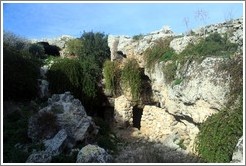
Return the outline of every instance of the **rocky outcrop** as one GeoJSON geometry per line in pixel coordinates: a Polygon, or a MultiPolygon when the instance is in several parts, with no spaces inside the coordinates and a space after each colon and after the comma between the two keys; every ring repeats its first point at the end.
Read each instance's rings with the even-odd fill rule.
{"type": "Polygon", "coordinates": [[[190,44],[194,44],[198,43],[199,39],[197,37],[193,36],[186,36],[182,37],[173,39],[170,43],[170,47],[174,49],[176,53],[180,53],[190,44]]]}
{"type": "Polygon", "coordinates": [[[70,39],[74,39],[74,37],[67,35],[63,35],[61,36],[56,38],[46,39],[35,40],[35,39],[31,41],[32,43],[41,42],[48,42],[49,45],[58,46],[56,47],[60,48],[60,55],[61,57],[65,57],[66,56],[66,52],[65,50],[66,46],[66,42],[70,40],[70,39]]]}
{"type": "Polygon", "coordinates": [[[79,152],[77,156],[77,160],[76,163],[107,163],[112,161],[112,156],[107,153],[104,149],[99,147],[100,146],[94,145],[89,144],[89,145],[86,146],[82,148],[79,152]]]}
{"type": "Polygon", "coordinates": [[[29,157],[28,162],[37,162],[41,161],[39,157],[47,156],[48,153],[52,157],[60,154],[64,148],[71,149],[77,144],[75,143],[89,140],[93,138],[98,132],[98,128],[95,124],[90,116],[87,116],[86,112],[84,108],[79,100],[74,98],[68,91],[63,94],[56,94],[52,95],[52,97],[48,99],[48,106],[41,109],[38,113],[34,115],[29,119],[28,132],[28,137],[32,139],[34,143],[35,142],[43,142],[45,146],[45,151],[36,152],[29,157]]]}
{"type": "MultiPolygon", "coordinates": [[[[150,142],[156,141],[161,143],[168,142],[173,142],[165,140],[170,136],[175,135],[175,139],[182,140],[184,145],[189,152],[194,152],[194,144],[195,138],[199,131],[199,125],[205,121],[210,116],[216,113],[226,106],[230,95],[231,83],[233,77],[230,72],[223,69],[229,60],[233,60],[212,55],[199,61],[195,60],[188,60],[182,64],[176,63],[175,76],[174,80],[170,82],[162,69],[171,62],[159,62],[154,65],[151,70],[144,68],[145,64],[143,56],[145,50],[152,47],[157,40],[161,40],[171,36],[173,36],[170,46],[177,53],[182,52],[189,43],[196,44],[203,36],[204,29],[194,30],[193,35],[185,36],[174,36],[170,29],[166,31],[162,30],[148,34],[137,40],[124,36],[109,36],[109,45],[111,52],[111,60],[118,59],[116,52],[121,51],[125,54],[127,58],[134,58],[144,70],[145,75],[151,80],[151,87],[153,94],[153,99],[157,106],[151,105],[145,105],[142,114],[140,131],[145,137],[150,142]]],[[[235,53],[235,59],[237,55],[241,56],[242,48],[242,31],[243,29],[242,18],[224,23],[216,24],[205,27],[206,31],[206,35],[216,32],[225,35],[226,32],[230,41],[238,44],[240,54],[235,53]]],[[[134,104],[128,96],[124,94],[115,100],[115,120],[122,123],[126,122],[132,125],[133,113],[133,108],[134,104]]]]}
{"type": "Polygon", "coordinates": [[[128,57],[126,58],[135,58],[138,62],[140,66],[140,67],[144,67],[143,54],[146,49],[154,45],[154,44],[157,40],[166,38],[172,36],[174,36],[174,34],[168,26],[164,26],[163,28],[159,30],[146,35],[140,40],[134,40],[133,38],[126,36],[117,36],[109,35],[108,38],[108,45],[110,49],[111,53],[111,60],[114,60],[119,58],[119,54],[118,56],[117,52],[120,51],[128,57]]]}
{"type": "Polygon", "coordinates": [[[202,36],[211,34],[216,32],[223,35],[227,33],[230,41],[233,43],[237,43],[239,46],[239,51],[242,51],[243,47],[243,17],[236,19],[221,23],[209,25],[202,28],[197,29],[193,30],[194,34],[197,35],[202,36]],[[205,29],[205,33],[204,35],[204,31],[205,29]]]}

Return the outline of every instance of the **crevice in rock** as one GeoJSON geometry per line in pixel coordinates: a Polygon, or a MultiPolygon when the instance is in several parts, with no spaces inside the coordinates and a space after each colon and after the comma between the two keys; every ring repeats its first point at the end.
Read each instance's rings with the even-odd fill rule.
{"type": "Polygon", "coordinates": [[[134,106],[133,109],[133,127],[138,128],[140,131],[141,125],[141,120],[143,112],[143,109],[136,106],[134,106]]]}
{"type": "Polygon", "coordinates": [[[186,124],[181,120],[185,120],[190,123],[194,124],[194,125],[199,127],[200,125],[200,123],[198,123],[194,122],[193,118],[189,116],[185,115],[181,114],[183,115],[176,115],[171,113],[167,111],[168,114],[172,115],[175,119],[177,121],[184,124],[185,126],[186,124]]]}

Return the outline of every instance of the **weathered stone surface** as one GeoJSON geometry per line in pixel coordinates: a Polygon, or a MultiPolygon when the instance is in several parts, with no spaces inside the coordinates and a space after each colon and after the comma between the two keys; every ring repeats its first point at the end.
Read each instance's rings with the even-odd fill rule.
{"type": "Polygon", "coordinates": [[[170,43],[170,47],[174,49],[176,53],[181,53],[188,45],[189,44],[196,44],[198,42],[198,38],[194,36],[183,36],[185,37],[177,38],[173,39],[170,43]]]}
{"type": "Polygon", "coordinates": [[[66,145],[67,138],[67,134],[65,130],[66,129],[61,129],[53,138],[48,140],[44,140],[44,145],[46,149],[45,151],[52,155],[52,156],[59,155],[63,149],[66,145]]]}
{"type": "Polygon", "coordinates": [[[242,163],[243,161],[243,147],[244,149],[243,140],[243,135],[238,141],[238,142],[234,150],[231,163],[242,163]]]}
{"type": "Polygon", "coordinates": [[[114,115],[115,119],[116,125],[120,127],[126,127],[130,125],[132,125],[132,106],[130,100],[129,102],[123,94],[122,96],[121,96],[117,98],[115,98],[115,117],[114,115]]]}
{"type": "Polygon", "coordinates": [[[41,152],[36,152],[30,155],[27,160],[26,163],[47,163],[51,162],[52,158],[52,156],[48,153],[45,151],[39,151],[41,152]]]}
{"type": "Polygon", "coordinates": [[[52,95],[52,97],[48,99],[48,106],[45,107],[39,110],[40,111],[29,119],[28,132],[28,136],[35,142],[39,141],[44,142],[46,149],[43,153],[39,152],[32,154],[29,161],[36,162],[45,155],[54,156],[60,154],[65,147],[70,146],[67,148],[73,148],[73,147],[77,141],[82,141],[93,138],[98,132],[98,128],[93,121],[91,117],[87,115],[83,106],[79,100],[74,98],[68,91],[63,94],[56,94],[52,95]]]}
{"type": "Polygon", "coordinates": [[[112,161],[112,156],[107,153],[104,149],[99,147],[100,146],[94,145],[89,144],[89,145],[86,146],[82,148],[79,152],[77,156],[77,160],[76,163],[107,163],[112,161]]]}
{"type": "MultiPolygon", "coordinates": [[[[167,136],[178,133],[179,138],[184,140],[183,144],[186,146],[188,151],[192,152],[195,138],[199,130],[197,126],[206,120],[211,115],[216,113],[226,105],[230,91],[230,85],[231,77],[228,72],[222,69],[225,62],[225,58],[210,56],[200,62],[189,60],[183,65],[177,63],[177,70],[173,82],[167,83],[166,77],[163,71],[163,67],[171,62],[161,62],[157,63],[153,66],[153,70],[149,70],[145,68],[145,74],[150,78],[154,101],[157,102],[160,108],[152,106],[145,106],[142,117],[140,132],[147,137],[147,141],[152,142],[154,141],[163,142],[167,136]],[[174,81],[179,79],[181,82],[177,84],[174,81]]],[[[174,38],[169,45],[178,53],[182,52],[189,43],[194,43],[198,42],[199,38],[204,37],[216,32],[222,34],[227,33],[230,41],[239,44],[239,53],[242,52],[242,36],[243,29],[242,18],[228,22],[211,25],[195,30],[188,36],[174,38]]],[[[156,40],[164,39],[167,37],[174,36],[173,32],[159,30],[146,35],[142,38],[138,40],[123,36],[111,36],[111,40],[115,42],[109,46],[111,50],[122,51],[129,58],[135,58],[141,67],[145,67],[143,55],[145,50],[152,47],[156,40]]],[[[123,96],[115,100],[115,112],[117,121],[130,122],[132,117],[131,99],[125,92],[128,90],[124,90],[123,96]]]]}

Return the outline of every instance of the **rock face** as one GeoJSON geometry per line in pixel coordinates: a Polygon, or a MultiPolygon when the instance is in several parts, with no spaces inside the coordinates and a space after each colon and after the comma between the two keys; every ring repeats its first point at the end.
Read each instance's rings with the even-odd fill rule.
{"type": "Polygon", "coordinates": [[[121,96],[115,99],[115,113],[114,117],[116,122],[116,125],[119,127],[126,127],[133,124],[133,121],[132,116],[133,118],[132,108],[133,108],[130,101],[128,101],[124,95],[121,96]]]}
{"type": "Polygon", "coordinates": [[[120,51],[128,57],[126,58],[133,58],[137,59],[140,66],[142,67],[144,66],[143,57],[143,52],[148,48],[154,45],[155,41],[175,35],[173,33],[170,28],[171,27],[165,26],[163,28],[159,30],[146,35],[140,40],[134,40],[134,39],[127,36],[117,36],[109,35],[108,38],[108,45],[110,49],[111,53],[111,60],[114,60],[119,58],[117,52],[120,51]]]}
{"type": "MultiPolygon", "coordinates": [[[[124,36],[109,36],[108,41],[111,52],[111,60],[118,59],[117,55],[117,51],[121,51],[125,54],[127,58],[134,58],[144,70],[145,75],[151,80],[151,87],[153,94],[153,100],[160,106],[149,105],[145,105],[141,119],[140,132],[146,136],[150,142],[156,141],[162,143],[175,141],[175,140],[169,141],[165,140],[170,136],[175,135],[176,140],[183,140],[184,145],[189,152],[194,152],[194,144],[195,138],[199,131],[198,126],[206,120],[210,115],[217,113],[220,109],[224,108],[228,100],[230,93],[230,85],[232,77],[230,74],[221,68],[226,62],[225,58],[211,56],[203,59],[199,62],[192,60],[188,60],[183,64],[176,64],[177,67],[174,80],[169,84],[166,77],[162,69],[170,62],[159,62],[155,64],[151,70],[146,69],[143,55],[145,50],[152,47],[156,41],[161,40],[174,35],[168,27],[164,29],[148,34],[137,40],[124,36]]],[[[205,27],[206,31],[206,35],[217,32],[223,35],[227,34],[230,41],[238,44],[240,56],[242,52],[242,31],[243,29],[242,18],[224,23],[216,24],[205,27]]],[[[126,122],[130,125],[132,125],[134,103],[123,93],[123,95],[115,99],[115,118],[117,122],[124,124],[126,122]]],[[[171,41],[170,46],[177,53],[182,52],[189,43],[196,44],[204,34],[204,29],[194,30],[193,36],[176,37],[171,41]]]]}
{"type": "Polygon", "coordinates": [[[32,39],[32,43],[41,42],[47,42],[50,44],[48,45],[53,45],[59,47],[61,49],[60,52],[60,56],[63,57],[65,56],[66,52],[65,50],[66,46],[66,42],[71,39],[74,39],[74,37],[67,35],[62,35],[62,36],[55,38],[49,39],[33,40],[32,39]]]}
{"type": "Polygon", "coordinates": [[[99,147],[100,146],[94,145],[89,144],[89,145],[86,146],[82,148],[79,152],[77,156],[77,160],[76,163],[107,163],[112,161],[112,156],[107,153],[104,149],[99,147]]]}
{"type": "Polygon", "coordinates": [[[35,142],[43,142],[45,146],[45,151],[41,152],[37,152],[33,154],[29,157],[28,162],[38,162],[39,160],[38,156],[43,156],[49,154],[49,156],[54,156],[60,154],[65,147],[70,149],[79,141],[85,141],[94,137],[98,133],[98,128],[93,121],[91,117],[87,115],[84,108],[79,100],[74,98],[68,91],[63,94],[56,94],[52,95],[52,97],[48,99],[48,105],[40,110],[36,115],[32,116],[29,120],[28,133],[28,137],[32,139],[34,143],[35,142]]]}
{"type": "Polygon", "coordinates": [[[217,32],[218,33],[223,34],[228,33],[229,40],[233,43],[237,43],[239,46],[239,50],[243,51],[242,50],[243,42],[243,17],[241,17],[241,18],[233,20],[228,21],[223,23],[209,25],[204,27],[204,28],[198,28],[200,29],[193,30],[194,34],[202,36],[204,35],[204,30],[205,28],[205,35],[206,35],[217,32]]]}
{"type": "Polygon", "coordinates": [[[243,137],[241,137],[238,141],[238,142],[233,153],[232,159],[231,163],[242,163],[243,161],[243,146],[244,148],[243,141],[243,137]]]}

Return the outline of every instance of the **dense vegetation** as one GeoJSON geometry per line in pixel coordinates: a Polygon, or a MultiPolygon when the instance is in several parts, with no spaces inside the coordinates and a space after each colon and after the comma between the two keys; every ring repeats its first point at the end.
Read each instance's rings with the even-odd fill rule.
{"type": "Polygon", "coordinates": [[[115,62],[107,61],[104,64],[104,69],[105,87],[108,90],[114,95],[121,93],[124,93],[119,89],[124,89],[127,91],[129,90],[132,97],[132,100],[135,101],[139,100],[140,96],[142,82],[141,81],[141,74],[139,66],[136,60],[134,59],[128,59],[124,64],[122,68],[120,68],[118,63],[116,60],[115,62]]]}
{"type": "Polygon", "coordinates": [[[109,91],[109,93],[115,96],[118,96],[116,95],[120,94],[120,82],[121,70],[117,61],[112,61],[109,60],[105,61],[103,68],[103,74],[105,81],[105,89],[109,91]]]}
{"type": "Polygon", "coordinates": [[[237,143],[239,138],[243,135],[243,99],[241,98],[239,103],[236,107],[232,108],[226,108],[222,110],[218,113],[214,115],[209,117],[200,127],[200,131],[197,137],[197,150],[203,159],[208,162],[230,162],[232,158],[233,151],[237,143]]]}
{"type": "Polygon", "coordinates": [[[10,33],[6,33],[4,37],[4,41],[3,46],[3,75],[4,75],[3,79],[4,89],[3,87],[4,100],[18,100],[33,99],[37,97],[38,91],[38,84],[37,80],[39,77],[39,69],[40,63],[36,57],[31,56],[27,48],[28,47],[26,41],[23,39],[10,33]]]}
{"type": "Polygon", "coordinates": [[[133,102],[134,100],[138,100],[140,96],[141,86],[141,80],[140,69],[138,64],[136,60],[134,59],[129,59],[124,65],[123,69],[122,70],[121,79],[123,87],[123,89],[130,89],[130,90],[132,97],[133,102]]]}

